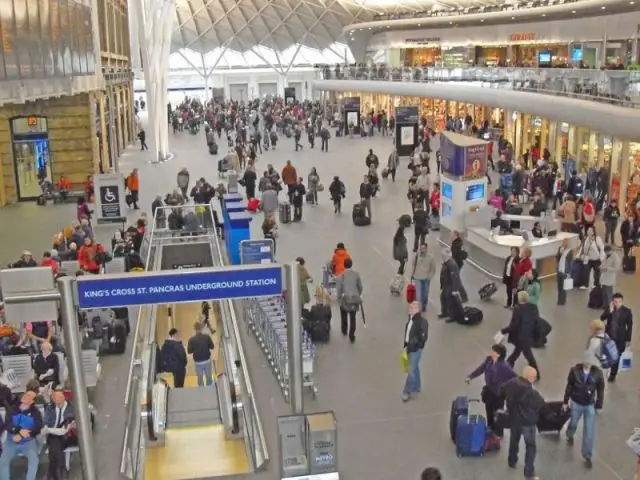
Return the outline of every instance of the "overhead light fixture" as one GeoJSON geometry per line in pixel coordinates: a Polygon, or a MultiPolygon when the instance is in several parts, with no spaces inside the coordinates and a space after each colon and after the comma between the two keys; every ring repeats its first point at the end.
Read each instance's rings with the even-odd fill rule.
{"type": "Polygon", "coordinates": [[[421,24],[417,24],[418,27],[421,27],[421,24]]]}
{"type": "Polygon", "coordinates": [[[515,20],[516,17],[514,16],[510,18],[513,20],[515,20]]]}
{"type": "Polygon", "coordinates": [[[483,23],[484,21],[484,19],[481,19],[480,22],[483,23]]]}
{"type": "Polygon", "coordinates": [[[601,8],[602,10],[606,10],[606,6],[602,6],[601,8]]]}
{"type": "Polygon", "coordinates": [[[630,1],[629,3],[630,5],[634,5],[635,3],[635,1],[630,1]]]}
{"type": "Polygon", "coordinates": [[[372,30],[371,26],[370,28],[369,26],[368,30],[372,30]]]}
{"type": "Polygon", "coordinates": [[[450,25],[453,24],[453,21],[450,21],[449,23],[450,25]]]}
{"type": "Polygon", "coordinates": [[[544,13],[543,12],[542,17],[546,17],[546,14],[544,13]]]}
{"type": "Polygon", "coordinates": [[[576,10],[572,10],[572,12],[570,13],[575,14],[576,12],[576,10]]]}

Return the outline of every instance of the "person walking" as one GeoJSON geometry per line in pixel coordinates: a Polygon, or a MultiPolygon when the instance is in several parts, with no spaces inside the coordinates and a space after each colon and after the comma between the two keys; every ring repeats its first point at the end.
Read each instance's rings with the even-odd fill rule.
{"type": "Polygon", "coordinates": [[[148,147],[146,143],[146,134],[145,130],[141,128],[138,134],[138,137],[140,141],[141,145],[141,151],[148,150],[148,147]]]}
{"type": "Polygon", "coordinates": [[[283,167],[281,177],[283,182],[288,188],[288,195],[289,203],[293,203],[293,192],[294,188],[297,184],[298,177],[297,172],[295,168],[292,164],[290,160],[287,160],[285,167],[283,167]]]}
{"type": "Polygon", "coordinates": [[[570,247],[567,239],[564,239],[556,254],[557,276],[556,275],[557,285],[557,305],[562,306],[566,304],[567,294],[565,288],[565,281],[571,276],[571,266],[573,263],[573,251],[570,247]]]}
{"type": "MultiPolygon", "coordinates": [[[[457,265],[460,273],[464,265],[464,261],[468,258],[468,253],[464,248],[463,241],[460,234],[457,230],[453,230],[451,238],[451,251],[452,257],[457,265]]],[[[464,289],[464,284],[460,280],[460,293],[462,302],[465,303],[468,301],[468,295],[465,288],[464,289]]]]}
{"type": "Polygon", "coordinates": [[[202,326],[201,322],[196,322],[194,326],[194,335],[188,340],[187,351],[193,358],[197,378],[198,386],[209,386],[213,385],[213,373],[211,353],[214,349],[214,345],[210,335],[202,333],[202,326]]]}
{"type": "Polygon", "coordinates": [[[434,257],[428,251],[427,245],[423,243],[420,246],[418,251],[415,256],[412,273],[412,278],[417,283],[418,297],[421,312],[426,312],[428,306],[430,285],[432,279],[436,272],[436,265],[434,257]]]}
{"type": "Polygon", "coordinates": [[[428,210],[425,209],[421,203],[416,208],[413,213],[414,233],[414,241],[413,252],[417,251],[419,245],[424,243],[425,239],[429,232],[429,215],[428,210]]]}
{"type": "Polygon", "coordinates": [[[393,150],[389,156],[387,166],[388,171],[391,178],[394,183],[395,181],[397,169],[399,163],[399,159],[398,154],[396,150],[393,150]]]}
{"type": "Polygon", "coordinates": [[[603,299],[604,305],[608,305],[612,300],[616,285],[617,277],[622,268],[622,261],[618,255],[613,249],[611,245],[605,245],[604,250],[604,258],[600,270],[600,282],[602,287],[603,299]]]}
{"type": "Polygon", "coordinates": [[[175,328],[171,328],[169,332],[169,336],[163,344],[160,353],[162,370],[172,374],[174,388],[183,388],[185,381],[187,362],[187,354],[183,345],[179,337],[179,331],[175,328]]]}
{"type": "Polygon", "coordinates": [[[303,207],[305,197],[306,193],[306,189],[302,182],[304,180],[300,177],[295,185],[290,188],[290,192],[292,196],[293,216],[293,221],[298,222],[302,221],[303,207]]]}
{"type": "Polygon", "coordinates": [[[408,359],[407,366],[407,375],[401,398],[404,403],[410,400],[411,396],[421,391],[420,361],[428,336],[428,321],[421,315],[418,302],[414,301],[409,304],[408,309],[409,317],[405,326],[404,344],[403,347],[408,359]]]}
{"type": "Polygon", "coordinates": [[[405,267],[408,257],[407,239],[404,233],[405,228],[400,224],[393,238],[393,259],[399,262],[399,266],[397,271],[397,275],[404,276],[405,271],[405,267]]]}
{"type": "Polygon", "coordinates": [[[580,419],[584,417],[581,453],[587,468],[592,468],[592,460],[595,432],[596,410],[602,409],[604,400],[604,392],[605,384],[603,372],[598,366],[600,362],[592,352],[586,351],[583,355],[582,362],[577,364],[570,369],[565,390],[563,405],[564,410],[571,408],[571,418],[566,431],[567,443],[573,446],[575,433],[580,419]]]}
{"type": "Polygon", "coordinates": [[[522,375],[505,382],[499,389],[499,396],[505,399],[509,416],[510,440],[509,445],[508,462],[509,468],[517,468],[520,438],[524,438],[525,446],[524,476],[526,480],[539,480],[535,473],[535,460],[537,452],[536,439],[536,427],[541,409],[545,404],[545,400],[533,385],[536,381],[537,373],[530,365],[522,370],[522,375]]]}
{"type": "MultiPolygon", "coordinates": [[[[615,293],[612,300],[599,319],[605,322],[605,332],[616,344],[620,356],[631,344],[633,327],[633,315],[631,310],[623,304],[624,298],[621,293],[615,293]]],[[[618,372],[619,366],[618,362],[613,364],[610,370],[608,380],[610,382],[615,382],[618,372]]]]}
{"type": "Polygon", "coordinates": [[[518,247],[512,247],[510,250],[510,254],[505,261],[503,272],[503,283],[505,284],[506,292],[506,303],[505,308],[509,309],[513,307],[515,303],[515,298],[517,287],[517,268],[519,261],[519,254],[520,252],[518,247]]]}
{"type": "Polygon", "coordinates": [[[500,344],[495,344],[482,364],[472,371],[465,380],[467,384],[483,374],[485,383],[482,389],[481,396],[481,400],[485,405],[487,425],[497,436],[502,437],[502,432],[496,429],[496,413],[504,407],[504,400],[499,394],[499,390],[502,385],[516,376],[511,366],[506,361],[507,350],[505,346],[500,344]]]}
{"type": "Polygon", "coordinates": [[[368,175],[363,175],[363,182],[360,184],[359,193],[362,204],[365,206],[369,219],[372,220],[371,199],[373,195],[374,190],[371,184],[370,184],[368,175]]]}
{"type": "Polygon", "coordinates": [[[529,365],[538,371],[538,380],[540,377],[537,364],[532,351],[532,346],[535,335],[535,327],[539,317],[538,307],[534,304],[529,302],[529,294],[525,291],[520,291],[517,295],[517,299],[518,303],[513,310],[512,317],[509,325],[501,330],[501,334],[508,335],[508,342],[514,345],[514,350],[506,361],[513,367],[520,355],[524,355],[529,365]]]}
{"type": "Polygon", "coordinates": [[[460,302],[460,292],[461,284],[458,266],[453,259],[449,249],[442,250],[442,266],[440,272],[440,296],[441,312],[437,317],[441,319],[446,319],[447,322],[456,322],[455,316],[460,313],[456,311],[456,306],[461,307],[458,303],[460,302]]]}
{"type": "Polygon", "coordinates": [[[312,168],[308,176],[308,190],[313,196],[313,205],[318,205],[318,190],[320,183],[320,178],[315,167],[312,168]]]}
{"type": "Polygon", "coordinates": [[[130,193],[131,197],[131,203],[136,211],[139,209],[138,203],[139,199],[139,184],[138,169],[134,168],[126,180],[126,186],[130,193]]]}
{"type": "Polygon", "coordinates": [[[337,297],[340,305],[341,329],[343,336],[348,336],[352,344],[355,342],[356,322],[356,314],[361,307],[362,301],[363,285],[360,275],[357,271],[352,270],[353,262],[351,258],[347,257],[344,261],[344,271],[341,275],[337,276],[336,282],[337,290],[337,297]]]}

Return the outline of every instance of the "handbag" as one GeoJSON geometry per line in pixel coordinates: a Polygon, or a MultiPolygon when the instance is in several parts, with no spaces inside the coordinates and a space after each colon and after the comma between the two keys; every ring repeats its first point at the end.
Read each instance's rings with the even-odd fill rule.
{"type": "Polygon", "coordinates": [[[570,277],[565,277],[563,283],[563,289],[566,291],[573,290],[574,286],[574,279],[570,277]]]}
{"type": "Polygon", "coordinates": [[[622,372],[631,370],[633,358],[633,354],[630,350],[626,350],[620,355],[619,364],[619,371],[622,372]]]}
{"type": "Polygon", "coordinates": [[[409,364],[408,357],[408,353],[404,349],[401,354],[401,368],[403,373],[408,373],[408,362],[409,364]]]}
{"type": "Polygon", "coordinates": [[[506,338],[506,336],[500,331],[498,331],[494,336],[493,338],[494,344],[503,344],[506,338]]]}
{"type": "Polygon", "coordinates": [[[324,187],[323,184],[319,184],[321,183],[317,184],[316,191],[318,192],[322,192],[324,191],[324,187]]]}

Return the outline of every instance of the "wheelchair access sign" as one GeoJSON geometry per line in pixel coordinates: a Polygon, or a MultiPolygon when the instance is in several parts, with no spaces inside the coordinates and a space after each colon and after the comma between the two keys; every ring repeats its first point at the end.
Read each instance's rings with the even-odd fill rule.
{"type": "Polygon", "coordinates": [[[94,184],[96,203],[95,209],[98,223],[121,222],[126,218],[124,187],[124,177],[120,174],[102,174],[94,176],[94,184]]]}

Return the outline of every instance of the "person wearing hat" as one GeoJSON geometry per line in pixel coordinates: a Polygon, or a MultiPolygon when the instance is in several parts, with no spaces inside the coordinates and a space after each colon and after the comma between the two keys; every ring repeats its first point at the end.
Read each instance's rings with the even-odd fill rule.
{"type": "Polygon", "coordinates": [[[605,382],[603,372],[598,366],[600,362],[593,352],[587,350],[583,355],[582,362],[577,364],[570,369],[568,376],[563,403],[565,409],[571,408],[571,418],[566,433],[568,445],[573,445],[574,437],[580,419],[584,417],[581,453],[587,468],[591,468],[595,433],[595,426],[596,410],[600,410],[603,406],[605,382]]]}

